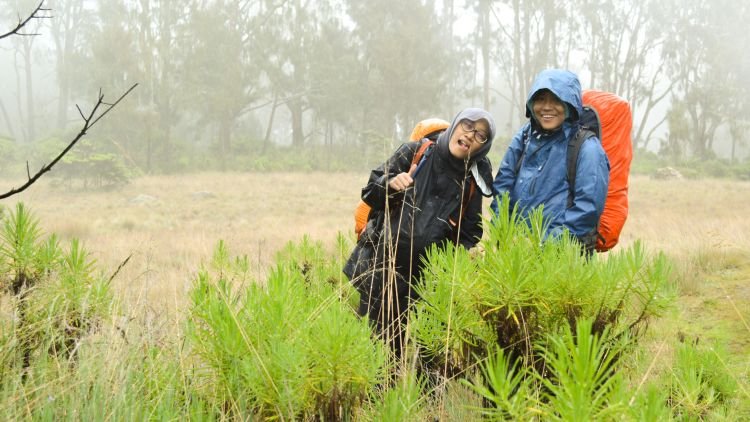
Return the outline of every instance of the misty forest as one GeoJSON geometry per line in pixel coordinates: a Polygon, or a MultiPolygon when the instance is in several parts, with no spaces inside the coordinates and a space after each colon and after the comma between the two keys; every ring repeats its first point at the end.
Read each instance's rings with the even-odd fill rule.
{"type": "Polygon", "coordinates": [[[10,420],[536,420],[721,421],[750,419],[750,327],[748,319],[750,268],[750,42],[750,1],[721,0],[0,0],[0,413],[10,420]],[[368,174],[405,141],[418,121],[434,117],[450,121],[466,106],[489,110],[497,128],[489,157],[495,173],[512,137],[526,121],[527,96],[537,73],[553,67],[577,73],[583,88],[615,93],[629,103],[632,114],[629,214],[618,245],[607,252],[582,257],[574,240],[546,241],[541,211],[524,220],[502,197],[497,216],[484,201],[484,232],[478,247],[432,247],[416,287],[418,298],[405,321],[406,353],[398,358],[356,311],[360,295],[341,270],[356,243],[352,214],[368,174]]]}
{"type": "MultiPolygon", "coordinates": [[[[750,58],[741,48],[750,44],[745,26],[749,6],[729,0],[591,1],[391,1],[365,2],[333,0],[300,1],[47,1],[18,36],[3,38],[0,98],[0,136],[3,172],[43,161],[82,124],[75,106],[91,107],[99,90],[114,99],[138,82],[129,99],[93,134],[87,147],[76,151],[79,160],[107,157],[129,175],[205,170],[325,169],[338,170],[371,165],[381,160],[383,139],[402,143],[417,120],[435,116],[450,120],[461,107],[480,106],[492,112],[500,125],[499,138],[508,139],[522,122],[526,93],[536,72],[547,67],[567,68],[579,74],[583,87],[614,92],[630,101],[634,116],[633,140],[636,151],[676,164],[708,160],[735,163],[747,158],[747,117],[750,58]]],[[[4,1],[2,19],[8,29],[34,11],[35,1],[4,1]]]]}

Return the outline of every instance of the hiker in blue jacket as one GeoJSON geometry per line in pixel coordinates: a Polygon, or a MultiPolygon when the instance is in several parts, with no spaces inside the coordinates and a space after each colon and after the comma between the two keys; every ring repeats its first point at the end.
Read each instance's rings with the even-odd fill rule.
{"type": "Polygon", "coordinates": [[[368,317],[382,337],[389,342],[396,356],[400,358],[404,341],[402,327],[406,320],[406,311],[416,296],[413,288],[424,264],[422,260],[430,247],[450,242],[470,249],[482,238],[482,196],[492,196],[492,175],[491,164],[486,156],[490,149],[495,132],[494,120],[487,111],[470,107],[460,112],[433,145],[426,145],[427,140],[403,143],[385,163],[372,171],[361,197],[377,215],[369,218],[365,228],[343,270],[360,293],[359,315],[368,317]],[[421,159],[417,154],[425,145],[421,159]]]}
{"type": "Polygon", "coordinates": [[[516,205],[522,216],[526,217],[534,209],[543,204],[543,214],[547,224],[547,238],[556,238],[566,229],[581,242],[587,253],[591,253],[596,242],[596,228],[604,207],[609,181],[609,163],[600,141],[596,136],[588,137],[580,148],[575,175],[575,187],[570,199],[566,159],[569,142],[579,130],[579,117],[582,112],[582,93],[578,77],[570,71],[557,69],[547,69],[538,74],[527,97],[526,116],[530,119],[514,136],[501,163],[493,184],[496,196],[491,205],[494,212],[498,212],[498,197],[508,192],[511,208],[516,205]]]}

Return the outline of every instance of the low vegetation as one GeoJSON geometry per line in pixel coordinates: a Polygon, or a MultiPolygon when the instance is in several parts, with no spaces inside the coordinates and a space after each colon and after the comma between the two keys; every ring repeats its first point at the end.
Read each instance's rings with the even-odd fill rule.
{"type": "MultiPolygon", "coordinates": [[[[217,420],[253,419],[312,420],[615,420],[740,420],[749,415],[746,376],[716,338],[698,340],[689,332],[670,340],[658,333],[675,328],[682,269],[662,253],[650,253],[638,241],[613,253],[585,260],[574,241],[541,242],[541,221],[538,215],[529,229],[509,210],[495,220],[477,252],[450,248],[431,251],[428,269],[419,289],[422,297],[409,320],[410,350],[404,362],[393,362],[385,345],[353,311],[356,295],[340,272],[341,262],[352,246],[349,236],[339,236],[333,249],[307,237],[280,248],[265,276],[257,276],[247,255],[233,255],[224,241],[217,243],[209,260],[195,267],[184,311],[174,314],[174,323],[154,321],[160,314],[145,319],[123,320],[121,302],[111,288],[113,274],[105,275],[76,239],[63,248],[55,235],[44,237],[38,221],[22,203],[4,216],[2,241],[3,290],[0,326],[0,411],[10,419],[81,420],[186,419],[217,420]]],[[[744,261],[727,256],[717,267],[741,269],[744,261]]],[[[716,267],[702,264],[702,270],[712,275],[716,267]]]]}

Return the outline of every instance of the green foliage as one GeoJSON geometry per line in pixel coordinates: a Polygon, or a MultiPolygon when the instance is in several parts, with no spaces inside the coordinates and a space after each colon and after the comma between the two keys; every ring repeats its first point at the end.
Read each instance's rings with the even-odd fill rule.
{"type": "Polygon", "coordinates": [[[615,419],[624,413],[627,408],[622,388],[622,376],[616,369],[618,355],[627,349],[627,341],[623,338],[618,339],[611,336],[608,329],[604,329],[601,336],[592,332],[594,328],[591,320],[579,320],[577,324],[575,334],[566,325],[560,335],[550,335],[548,345],[542,346],[538,345],[550,373],[549,377],[539,377],[545,388],[543,393],[545,413],[550,420],[600,420],[615,419]]]}
{"type": "Polygon", "coordinates": [[[422,354],[433,366],[445,368],[450,375],[461,372],[472,364],[475,353],[481,353],[488,345],[496,343],[496,334],[483,319],[480,308],[476,304],[481,292],[476,275],[478,270],[476,262],[471,260],[466,249],[447,246],[444,250],[432,249],[428,254],[427,266],[425,270],[425,277],[439,282],[421,284],[417,290],[422,300],[414,309],[411,324],[417,343],[421,346],[422,354]]]}
{"type": "Polygon", "coordinates": [[[403,376],[400,381],[396,383],[395,387],[384,392],[381,399],[376,401],[372,407],[366,419],[376,421],[385,421],[404,422],[416,420],[425,419],[426,403],[422,395],[425,390],[424,381],[414,374],[410,372],[403,376]]]}
{"type": "Polygon", "coordinates": [[[531,418],[532,414],[529,404],[534,396],[533,378],[527,376],[525,368],[520,365],[518,360],[512,362],[502,349],[497,347],[480,366],[481,372],[481,377],[477,376],[471,383],[464,378],[463,383],[468,386],[483,398],[488,405],[484,408],[476,409],[482,414],[493,420],[527,420],[531,418]]]}
{"type": "Polygon", "coordinates": [[[632,174],[638,174],[655,175],[658,169],[666,167],[671,167],[676,169],[686,178],[691,179],[714,178],[734,178],[744,180],[750,179],[750,161],[746,160],[742,161],[731,162],[730,160],[713,157],[708,159],[685,159],[670,157],[663,154],[658,154],[648,151],[638,150],[634,152],[634,157],[631,167],[632,174]]]}
{"type": "Polygon", "coordinates": [[[28,322],[35,332],[35,336],[40,338],[39,342],[45,344],[50,353],[66,358],[72,357],[79,346],[80,341],[87,335],[95,331],[111,313],[113,300],[108,280],[94,270],[95,261],[89,258],[89,254],[76,239],[72,240],[68,253],[61,256],[54,238],[42,245],[38,254],[41,262],[55,263],[54,272],[46,282],[41,284],[28,295],[28,322]]]}
{"type": "Polygon", "coordinates": [[[38,221],[33,217],[22,203],[18,203],[15,211],[5,218],[0,236],[2,243],[0,250],[2,261],[2,267],[5,272],[3,283],[3,288],[11,290],[15,296],[20,294],[22,290],[31,287],[37,283],[39,275],[37,260],[38,243],[41,232],[38,226],[38,221]]]}
{"type": "Polygon", "coordinates": [[[723,350],[687,344],[677,346],[673,365],[657,369],[655,378],[634,372],[629,360],[646,322],[667,308],[673,293],[668,282],[670,267],[662,255],[648,256],[639,244],[608,256],[581,257],[579,245],[568,237],[544,241],[541,214],[533,215],[528,224],[505,206],[490,224],[480,252],[450,247],[431,249],[410,329],[428,374],[437,373],[448,388],[432,388],[415,368],[388,367],[386,347],[374,338],[366,320],[355,316],[351,305],[356,293],[340,273],[342,260],[352,245],[341,233],[332,252],[307,237],[278,251],[275,264],[265,280],[253,280],[247,256],[236,257],[219,241],[209,262],[199,269],[190,296],[185,339],[177,328],[173,337],[156,341],[150,332],[135,341],[132,334],[102,323],[116,312],[108,280],[102,277],[89,253],[75,240],[64,250],[55,235],[43,239],[38,222],[21,203],[4,218],[0,249],[4,292],[9,292],[22,273],[24,283],[2,303],[14,306],[14,318],[0,318],[0,413],[8,420],[238,420],[276,419],[311,420],[428,420],[456,414],[442,395],[453,386],[466,387],[456,405],[481,420],[741,420],[744,393],[740,380],[726,367],[723,350]],[[85,341],[95,333],[99,341],[85,341]]]}
{"type": "Polygon", "coordinates": [[[69,153],[58,164],[54,174],[60,178],[62,183],[71,184],[75,181],[79,181],[83,187],[94,187],[117,186],[128,183],[133,174],[122,162],[120,158],[114,153],[92,153],[85,155],[81,155],[69,153]]]}
{"type": "Polygon", "coordinates": [[[675,352],[675,360],[668,386],[669,396],[668,401],[672,406],[674,414],[680,419],[693,420],[700,420],[710,417],[715,417],[723,414],[732,403],[731,398],[736,397],[737,383],[724,364],[725,359],[721,351],[711,348],[703,348],[690,344],[683,343],[679,345],[675,352]]]}
{"type": "Polygon", "coordinates": [[[20,359],[23,367],[28,367],[33,357],[42,358],[45,352],[66,359],[73,358],[81,340],[94,331],[110,313],[112,300],[108,281],[94,274],[94,264],[77,240],[73,240],[68,253],[64,254],[55,235],[42,242],[38,222],[22,203],[18,203],[15,211],[5,219],[1,235],[0,255],[6,276],[3,287],[12,293],[18,318],[11,333],[7,334],[16,354],[5,355],[4,359],[20,359]]]}
{"type": "Polygon", "coordinates": [[[654,174],[658,168],[664,167],[670,165],[668,161],[659,155],[651,151],[640,149],[636,149],[633,153],[633,159],[631,163],[631,169],[630,167],[631,174],[654,174]]]}
{"type": "Polygon", "coordinates": [[[350,414],[384,376],[385,352],[381,344],[372,340],[367,322],[356,317],[347,304],[337,278],[332,279],[332,265],[326,262],[319,246],[304,238],[300,246],[288,245],[279,255],[277,264],[263,285],[254,282],[239,289],[234,280],[241,279],[244,259],[230,261],[220,243],[214,258],[213,268],[221,271],[200,270],[191,295],[192,305],[189,324],[189,340],[196,354],[211,369],[205,380],[216,393],[217,407],[232,409],[235,415],[258,414],[264,417],[297,418],[316,414],[328,418],[340,418],[350,414]]]}
{"type": "Polygon", "coordinates": [[[555,333],[567,326],[574,330],[578,320],[591,318],[594,333],[602,334],[607,327],[617,336],[638,334],[650,317],[659,315],[671,301],[672,289],[668,282],[670,268],[663,255],[648,259],[640,244],[608,256],[587,258],[581,254],[580,246],[567,235],[553,241],[543,240],[545,224],[539,210],[526,221],[521,221],[515,211],[508,209],[506,199],[500,213],[487,226],[488,235],[482,243],[484,253],[473,259],[463,250],[450,247],[430,250],[427,266],[417,290],[423,300],[418,303],[412,317],[416,340],[425,355],[430,356],[433,365],[451,375],[462,371],[471,364],[472,354],[478,354],[480,358],[496,344],[506,349],[513,359],[522,358],[525,364],[537,367],[541,373],[544,363],[533,346],[550,333],[555,333]]]}

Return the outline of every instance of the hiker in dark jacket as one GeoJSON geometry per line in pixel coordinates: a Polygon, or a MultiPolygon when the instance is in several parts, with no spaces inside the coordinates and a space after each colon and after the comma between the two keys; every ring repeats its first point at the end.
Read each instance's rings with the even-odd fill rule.
{"type": "Polygon", "coordinates": [[[482,235],[481,217],[482,211],[482,196],[491,196],[492,170],[487,156],[495,133],[494,119],[483,109],[469,108],[460,112],[432,146],[426,149],[418,164],[412,163],[423,142],[408,142],[399,147],[386,162],[371,172],[367,185],[362,190],[362,200],[372,208],[371,215],[363,233],[344,268],[345,273],[360,293],[359,315],[368,316],[380,334],[391,344],[396,356],[400,357],[403,346],[402,325],[405,321],[406,310],[415,297],[413,287],[422,269],[422,259],[430,246],[452,242],[468,249],[476,245],[482,235]]]}
{"type": "MultiPolygon", "coordinates": [[[[497,195],[509,192],[510,207],[517,206],[522,216],[527,216],[534,209],[543,204],[543,214],[548,224],[546,236],[553,238],[562,234],[565,229],[579,240],[589,253],[593,250],[598,222],[603,210],[608,188],[609,176],[609,163],[600,141],[596,136],[586,139],[581,146],[578,157],[572,202],[568,203],[569,189],[566,160],[568,144],[579,130],[579,117],[582,112],[582,94],[578,77],[570,71],[549,68],[538,74],[528,95],[525,115],[530,119],[513,138],[503,159],[493,184],[497,195]]],[[[490,206],[498,212],[497,196],[490,206]]]]}

